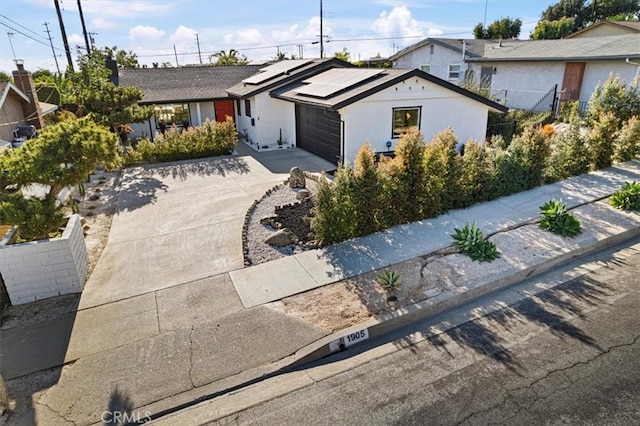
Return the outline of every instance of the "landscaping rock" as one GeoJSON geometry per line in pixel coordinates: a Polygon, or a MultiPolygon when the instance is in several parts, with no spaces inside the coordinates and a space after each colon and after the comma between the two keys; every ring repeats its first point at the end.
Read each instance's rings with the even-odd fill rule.
{"type": "Polygon", "coordinates": [[[90,201],[96,201],[100,198],[99,195],[95,194],[94,194],[88,197],[89,202],[90,201]]]}
{"type": "Polygon", "coordinates": [[[286,228],[280,230],[276,232],[265,240],[265,243],[277,247],[283,247],[288,245],[293,244],[297,241],[297,236],[286,228]]]}
{"type": "Polygon", "coordinates": [[[289,184],[290,188],[306,188],[306,180],[303,172],[297,167],[294,167],[290,169],[289,184]]]}
{"type": "Polygon", "coordinates": [[[311,197],[311,194],[309,190],[305,189],[301,189],[301,190],[297,192],[296,197],[297,200],[303,200],[307,199],[311,197]]]}
{"type": "Polygon", "coordinates": [[[265,216],[261,218],[260,219],[260,224],[265,225],[274,226],[274,222],[277,218],[277,215],[275,214],[270,214],[272,215],[265,216]]]}

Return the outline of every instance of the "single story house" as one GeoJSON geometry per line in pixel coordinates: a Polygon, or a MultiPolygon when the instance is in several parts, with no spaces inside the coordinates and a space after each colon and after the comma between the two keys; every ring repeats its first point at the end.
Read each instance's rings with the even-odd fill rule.
{"type": "Polygon", "coordinates": [[[473,65],[474,69],[481,69],[480,76],[491,76],[487,81],[491,86],[491,93],[498,99],[504,100],[508,107],[523,109],[534,109],[537,103],[556,88],[562,101],[579,101],[583,108],[587,104],[595,88],[602,83],[612,74],[617,74],[628,83],[632,83],[637,76],[640,68],[640,34],[621,35],[596,37],[581,37],[557,40],[505,41],[496,41],[486,44],[482,57],[468,58],[467,62],[473,65]]]}
{"type": "Polygon", "coordinates": [[[37,96],[35,86],[32,75],[29,71],[25,70],[22,62],[18,61],[17,66],[17,70],[13,71],[13,79],[15,83],[8,81],[4,81],[0,82],[0,146],[5,147],[10,147],[17,135],[18,128],[30,128],[40,129],[44,127],[44,122],[43,117],[47,114],[54,112],[57,108],[57,105],[47,103],[39,102],[37,96]]]}
{"type": "Polygon", "coordinates": [[[578,100],[584,108],[597,84],[605,81],[610,74],[619,74],[628,84],[633,81],[638,69],[637,63],[640,58],[640,36],[634,23],[599,23],[562,40],[490,40],[427,38],[398,52],[390,57],[395,68],[402,69],[418,68],[455,84],[470,77],[477,83],[483,82],[490,86],[492,95],[500,102],[511,108],[534,109],[541,103],[554,98],[554,94],[562,100],[578,100]],[[557,86],[557,94],[553,93],[557,86]]]}
{"type": "Polygon", "coordinates": [[[161,131],[161,124],[167,128],[175,125],[179,127],[200,125],[208,119],[222,122],[228,117],[235,118],[234,103],[225,90],[257,72],[262,67],[258,65],[219,66],[205,65],[201,66],[189,66],[170,68],[127,68],[119,69],[117,79],[119,86],[138,86],[145,94],[139,105],[153,105],[156,113],[148,121],[141,123],[132,123],[133,132],[130,137],[148,136],[152,138],[157,132],[161,131]]]}
{"type": "Polygon", "coordinates": [[[247,134],[248,141],[260,144],[274,143],[281,133],[291,143],[335,163],[343,161],[353,162],[362,143],[369,142],[377,152],[393,151],[400,137],[409,128],[418,126],[427,141],[439,132],[451,126],[462,144],[470,139],[485,140],[488,111],[507,112],[506,107],[420,70],[372,69],[353,68],[338,60],[314,60],[284,61],[267,68],[228,90],[229,94],[245,102],[244,117],[237,117],[238,130],[247,134]],[[297,67],[286,72],[281,67],[297,67]]]}
{"type": "Polygon", "coordinates": [[[236,123],[238,131],[246,141],[260,145],[276,143],[280,138],[283,142],[295,144],[296,139],[295,120],[295,109],[293,104],[280,101],[269,95],[271,91],[300,79],[309,78],[331,68],[340,68],[355,67],[349,63],[336,58],[285,60],[266,66],[261,67],[259,71],[228,88],[227,93],[236,100],[236,123]]]}

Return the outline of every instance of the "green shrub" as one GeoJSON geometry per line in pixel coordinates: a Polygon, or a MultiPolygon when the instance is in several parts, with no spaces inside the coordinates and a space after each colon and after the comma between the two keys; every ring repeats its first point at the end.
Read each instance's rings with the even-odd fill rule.
{"type": "Polygon", "coordinates": [[[613,153],[613,159],[617,162],[622,162],[632,160],[640,155],[640,116],[633,116],[623,126],[614,142],[613,153]]]}
{"type": "Polygon", "coordinates": [[[355,163],[353,177],[354,181],[353,186],[354,190],[353,197],[353,201],[355,213],[356,231],[356,236],[368,235],[381,229],[380,225],[382,214],[381,212],[384,207],[383,198],[382,185],[379,178],[379,173],[374,161],[374,157],[375,153],[369,144],[365,144],[358,152],[355,163]]]}
{"type": "Polygon", "coordinates": [[[617,118],[613,113],[608,112],[601,115],[598,121],[594,122],[591,130],[588,136],[588,149],[591,166],[595,169],[601,169],[611,166],[613,158],[614,148],[614,141],[617,130],[617,118]]]}
{"type": "Polygon", "coordinates": [[[492,199],[511,194],[523,191],[528,187],[529,177],[529,171],[524,161],[523,154],[519,148],[509,147],[508,151],[499,148],[491,149],[490,154],[494,169],[493,177],[491,183],[491,188],[489,192],[492,199]]]}
{"type": "Polygon", "coordinates": [[[626,85],[619,75],[614,76],[610,75],[608,79],[602,85],[598,85],[594,91],[588,103],[586,120],[589,127],[594,127],[597,122],[602,121],[602,117],[608,114],[612,114],[614,118],[612,121],[614,130],[619,130],[625,122],[634,116],[640,116],[640,87],[636,84],[626,85]]]}
{"type": "Polygon", "coordinates": [[[470,141],[465,144],[464,154],[461,158],[461,163],[459,181],[460,196],[459,203],[459,207],[466,207],[486,200],[490,198],[489,190],[491,189],[491,184],[493,171],[493,167],[489,153],[484,145],[470,141]]]}
{"type": "Polygon", "coordinates": [[[584,139],[581,135],[578,123],[575,121],[567,132],[554,134],[551,139],[551,154],[547,161],[545,172],[545,182],[549,183],[561,180],[588,172],[590,162],[587,147],[584,139]]]}
{"type": "Polygon", "coordinates": [[[355,237],[357,228],[355,206],[353,202],[353,170],[348,166],[338,168],[333,184],[329,183],[324,176],[319,180],[314,200],[314,207],[312,211],[311,227],[321,245],[328,245],[355,237]]]}
{"type": "Polygon", "coordinates": [[[572,214],[567,211],[566,205],[559,200],[551,200],[540,207],[541,215],[539,227],[564,237],[573,237],[581,233],[581,223],[572,214]]]}
{"type": "Polygon", "coordinates": [[[640,183],[633,181],[635,182],[626,182],[621,189],[613,194],[610,199],[610,204],[616,208],[626,210],[640,210],[640,183]]]}
{"type": "Polygon", "coordinates": [[[579,108],[579,101],[563,101],[560,106],[560,115],[559,120],[565,123],[573,123],[581,119],[579,108]]]}
{"type": "Polygon", "coordinates": [[[394,208],[397,218],[395,223],[407,223],[422,219],[424,215],[422,210],[428,197],[428,188],[425,184],[428,171],[424,169],[423,160],[426,145],[420,131],[415,129],[402,136],[395,151],[396,156],[392,161],[393,165],[387,169],[393,174],[389,184],[393,185],[394,199],[394,208]]]}
{"type": "Polygon", "coordinates": [[[481,230],[477,228],[474,222],[470,227],[468,222],[462,229],[454,228],[455,234],[451,235],[454,240],[454,244],[459,248],[461,252],[467,254],[472,260],[482,262],[487,261],[491,261],[499,257],[499,253],[495,244],[492,242],[485,239],[481,230]]]}
{"type": "Polygon", "coordinates": [[[135,147],[128,147],[125,157],[128,165],[142,161],[147,162],[162,162],[183,160],[230,154],[237,142],[237,133],[233,122],[230,118],[223,122],[218,122],[207,120],[202,125],[192,127],[185,131],[180,132],[175,125],[162,134],[156,134],[154,143],[144,137],[140,139],[135,147]]]}

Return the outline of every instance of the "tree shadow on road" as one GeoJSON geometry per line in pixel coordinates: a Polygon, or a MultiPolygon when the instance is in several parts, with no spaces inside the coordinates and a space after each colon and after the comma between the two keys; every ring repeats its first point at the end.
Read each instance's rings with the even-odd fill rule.
{"type": "Polygon", "coordinates": [[[227,176],[231,174],[246,174],[250,172],[250,167],[245,159],[237,157],[222,157],[218,158],[209,158],[168,163],[143,166],[140,175],[144,177],[152,177],[157,176],[161,178],[171,177],[171,178],[183,181],[192,176],[227,176]]]}
{"type": "Polygon", "coordinates": [[[122,391],[116,386],[111,392],[106,410],[102,412],[100,420],[106,425],[122,425],[131,423],[137,421],[136,414],[131,412],[134,408],[134,403],[126,392],[122,391]]]}

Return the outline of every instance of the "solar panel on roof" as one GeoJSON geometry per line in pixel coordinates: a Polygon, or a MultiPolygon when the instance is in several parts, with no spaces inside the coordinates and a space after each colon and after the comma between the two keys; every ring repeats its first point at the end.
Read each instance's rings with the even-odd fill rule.
{"type": "Polygon", "coordinates": [[[321,97],[327,97],[335,93],[353,86],[376,76],[383,72],[383,70],[377,69],[332,69],[302,81],[306,84],[294,90],[299,94],[321,97]]]}
{"type": "Polygon", "coordinates": [[[265,71],[254,75],[242,80],[243,83],[254,84],[259,84],[268,80],[279,76],[284,74],[284,71],[272,70],[265,71]]]}
{"type": "Polygon", "coordinates": [[[290,71],[312,62],[311,60],[300,59],[298,60],[284,60],[268,66],[260,69],[260,71],[279,71],[283,73],[290,71]]]}

